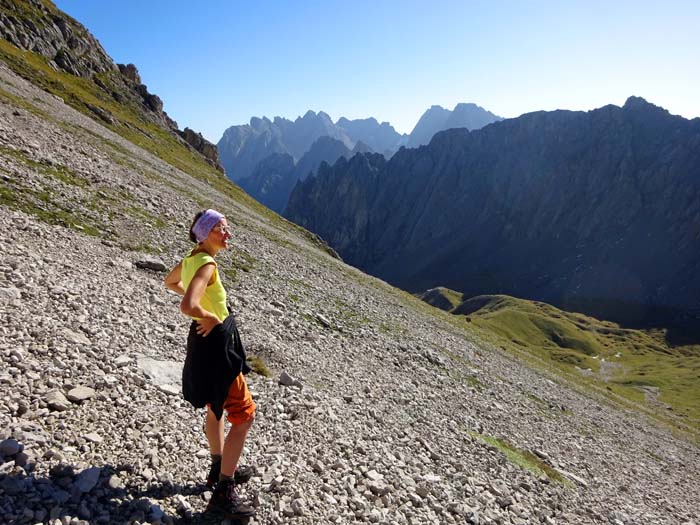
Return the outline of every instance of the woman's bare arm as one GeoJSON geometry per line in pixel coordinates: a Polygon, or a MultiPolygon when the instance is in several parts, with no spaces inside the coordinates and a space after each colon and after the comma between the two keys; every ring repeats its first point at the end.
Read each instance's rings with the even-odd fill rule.
{"type": "Polygon", "coordinates": [[[202,308],[200,302],[205,290],[213,276],[215,269],[215,263],[208,263],[197,270],[185,293],[180,306],[181,311],[186,315],[192,317],[199,318],[197,331],[200,335],[207,336],[215,326],[222,322],[212,313],[202,308]]]}
{"type": "Polygon", "coordinates": [[[178,263],[169,273],[164,279],[164,283],[167,288],[175,292],[180,295],[185,296],[185,291],[181,279],[181,275],[182,263],[178,263]]]}

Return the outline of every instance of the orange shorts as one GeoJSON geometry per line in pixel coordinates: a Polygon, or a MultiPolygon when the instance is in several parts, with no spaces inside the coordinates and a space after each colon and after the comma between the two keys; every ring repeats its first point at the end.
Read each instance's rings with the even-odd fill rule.
{"type": "Polygon", "coordinates": [[[230,423],[235,425],[245,423],[254,418],[256,407],[249,390],[243,374],[239,374],[236,378],[230,385],[227,397],[224,403],[223,407],[226,412],[227,419],[230,423]]]}

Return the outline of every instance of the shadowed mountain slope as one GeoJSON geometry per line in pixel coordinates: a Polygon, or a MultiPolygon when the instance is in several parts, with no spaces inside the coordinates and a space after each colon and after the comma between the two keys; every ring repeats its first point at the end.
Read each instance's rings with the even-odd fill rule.
{"type": "Polygon", "coordinates": [[[633,96],[623,107],[608,106],[589,112],[539,112],[500,122],[477,131],[453,130],[438,133],[427,147],[400,150],[388,163],[376,163],[372,156],[339,163],[296,186],[284,215],[327,240],[347,262],[408,290],[421,290],[441,284],[470,296],[493,292],[546,301],[563,307],[629,323],[677,322],[694,331],[700,324],[700,119],[686,120],[633,96]]]}
{"type": "MultiPolygon", "coordinates": [[[[315,173],[322,162],[333,164],[339,157],[349,157],[352,153],[342,142],[323,135],[313,143],[310,148],[295,165],[292,156],[285,154],[273,154],[265,158],[257,164],[251,176],[242,179],[237,182],[241,188],[258,201],[277,213],[282,213],[287,204],[289,196],[298,180],[303,180],[311,174],[315,173]]],[[[358,143],[357,147],[362,147],[362,143],[358,143]]]]}

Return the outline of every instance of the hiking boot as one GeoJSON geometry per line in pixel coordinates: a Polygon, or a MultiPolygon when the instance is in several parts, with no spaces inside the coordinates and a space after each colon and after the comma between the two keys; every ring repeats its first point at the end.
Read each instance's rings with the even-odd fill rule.
{"type": "MultiPolygon", "coordinates": [[[[233,478],[235,484],[240,485],[248,482],[255,472],[253,467],[245,465],[240,465],[235,470],[233,478]]],[[[206,487],[209,489],[213,488],[219,480],[221,466],[221,462],[220,460],[212,464],[206,480],[206,487]]]]}
{"type": "Polygon", "coordinates": [[[249,505],[242,502],[235,489],[235,484],[233,480],[222,480],[217,485],[206,509],[207,512],[218,513],[222,514],[227,519],[242,519],[251,517],[255,515],[255,510],[249,505]]]}

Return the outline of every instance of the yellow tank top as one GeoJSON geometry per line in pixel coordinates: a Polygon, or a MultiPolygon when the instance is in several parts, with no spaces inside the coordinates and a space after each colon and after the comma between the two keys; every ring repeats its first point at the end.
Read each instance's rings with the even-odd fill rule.
{"type": "Polygon", "coordinates": [[[197,271],[203,266],[210,263],[214,263],[215,267],[213,276],[215,281],[206,287],[205,291],[200,301],[200,306],[213,314],[222,321],[228,316],[228,310],[226,304],[226,292],[221,282],[214,258],[205,252],[200,252],[194,255],[190,252],[182,261],[181,276],[181,280],[186,291],[197,271]]]}

